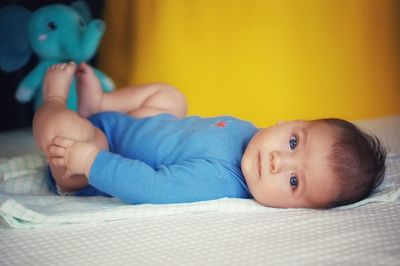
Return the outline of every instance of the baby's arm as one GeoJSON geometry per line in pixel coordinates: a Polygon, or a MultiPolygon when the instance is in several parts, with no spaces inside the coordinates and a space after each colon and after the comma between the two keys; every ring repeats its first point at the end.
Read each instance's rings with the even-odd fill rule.
{"type": "Polygon", "coordinates": [[[170,165],[161,165],[153,167],[140,160],[130,159],[105,151],[101,151],[92,167],[89,179],[89,183],[96,188],[125,202],[133,204],[144,204],[148,203],[155,204],[183,203],[216,199],[227,197],[239,197],[238,184],[233,174],[220,164],[206,159],[194,159],[180,162],[170,165]]]}
{"type": "Polygon", "coordinates": [[[78,174],[83,174],[88,177],[93,163],[96,157],[99,152],[99,148],[94,143],[90,142],[74,141],[70,139],[61,137],[55,137],[49,147],[48,146],[49,162],[53,164],[53,165],[65,167],[66,169],[65,173],[63,177],[64,179],[68,178],[73,175],[78,174]]]}
{"type": "Polygon", "coordinates": [[[128,203],[140,204],[145,203],[180,203],[216,199],[224,197],[238,197],[237,182],[229,170],[217,162],[205,159],[194,159],[170,165],[162,165],[153,167],[140,160],[125,158],[121,156],[104,150],[100,151],[90,143],[72,141],[68,139],[56,138],[53,145],[49,149],[53,155],[50,159],[54,164],[65,166],[69,175],[83,173],[88,177],[89,183],[97,189],[128,203]]]}

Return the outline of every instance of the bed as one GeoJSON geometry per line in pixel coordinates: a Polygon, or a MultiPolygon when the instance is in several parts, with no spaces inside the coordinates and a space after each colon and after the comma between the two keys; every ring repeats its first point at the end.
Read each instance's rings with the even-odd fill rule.
{"type": "Polygon", "coordinates": [[[155,205],[126,205],[115,199],[99,197],[85,198],[52,195],[48,190],[44,178],[45,159],[35,147],[30,129],[0,133],[0,265],[211,265],[400,265],[400,115],[359,121],[355,121],[362,129],[375,133],[390,149],[386,163],[387,169],[385,180],[369,198],[353,205],[326,210],[294,209],[278,209],[263,207],[251,200],[237,199],[225,199],[187,204],[155,205]]]}

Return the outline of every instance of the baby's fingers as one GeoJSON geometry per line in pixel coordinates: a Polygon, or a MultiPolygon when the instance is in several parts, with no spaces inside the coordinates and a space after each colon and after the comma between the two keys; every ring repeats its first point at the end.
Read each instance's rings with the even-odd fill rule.
{"type": "Polygon", "coordinates": [[[49,163],[55,166],[59,166],[66,167],[66,163],[64,159],[59,157],[52,157],[48,159],[49,163]]]}
{"type": "Polygon", "coordinates": [[[74,142],[73,140],[67,138],[61,137],[55,137],[52,142],[53,144],[61,147],[66,149],[67,148],[71,146],[74,142]]]}
{"type": "Polygon", "coordinates": [[[48,150],[50,156],[53,157],[60,157],[64,156],[65,152],[65,148],[58,146],[54,145],[50,144],[52,145],[49,145],[48,150]]]}

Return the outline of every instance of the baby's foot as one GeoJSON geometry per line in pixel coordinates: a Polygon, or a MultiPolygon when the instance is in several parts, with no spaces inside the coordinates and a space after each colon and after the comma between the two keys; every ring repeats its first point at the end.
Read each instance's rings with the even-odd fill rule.
{"type": "Polygon", "coordinates": [[[76,65],[73,61],[68,63],[63,63],[52,65],[48,70],[45,76],[43,83],[43,97],[44,101],[55,100],[61,101],[65,103],[69,93],[70,86],[76,70],[76,65]]]}
{"type": "Polygon", "coordinates": [[[85,63],[81,63],[79,66],[77,76],[77,82],[78,104],[78,112],[81,116],[86,117],[91,115],[100,111],[100,105],[103,94],[103,89],[102,91],[101,85],[97,77],[91,67],[85,63]]]}

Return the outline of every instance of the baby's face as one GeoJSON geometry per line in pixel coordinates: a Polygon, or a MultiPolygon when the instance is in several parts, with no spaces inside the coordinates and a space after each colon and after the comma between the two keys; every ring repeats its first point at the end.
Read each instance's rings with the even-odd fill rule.
{"type": "Polygon", "coordinates": [[[328,125],[322,122],[310,121],[293,121],[282,123],[260,130],[250,141],[243,156],[241,164],[244,176],[251,193],[256,201],[267,206],[284,208],[295,207],[314,208],[325,207],[337,194],[337,185],[335,181],[335,176],[329,166],[328,156],[335,139],[333,129],[328,125]]]}

